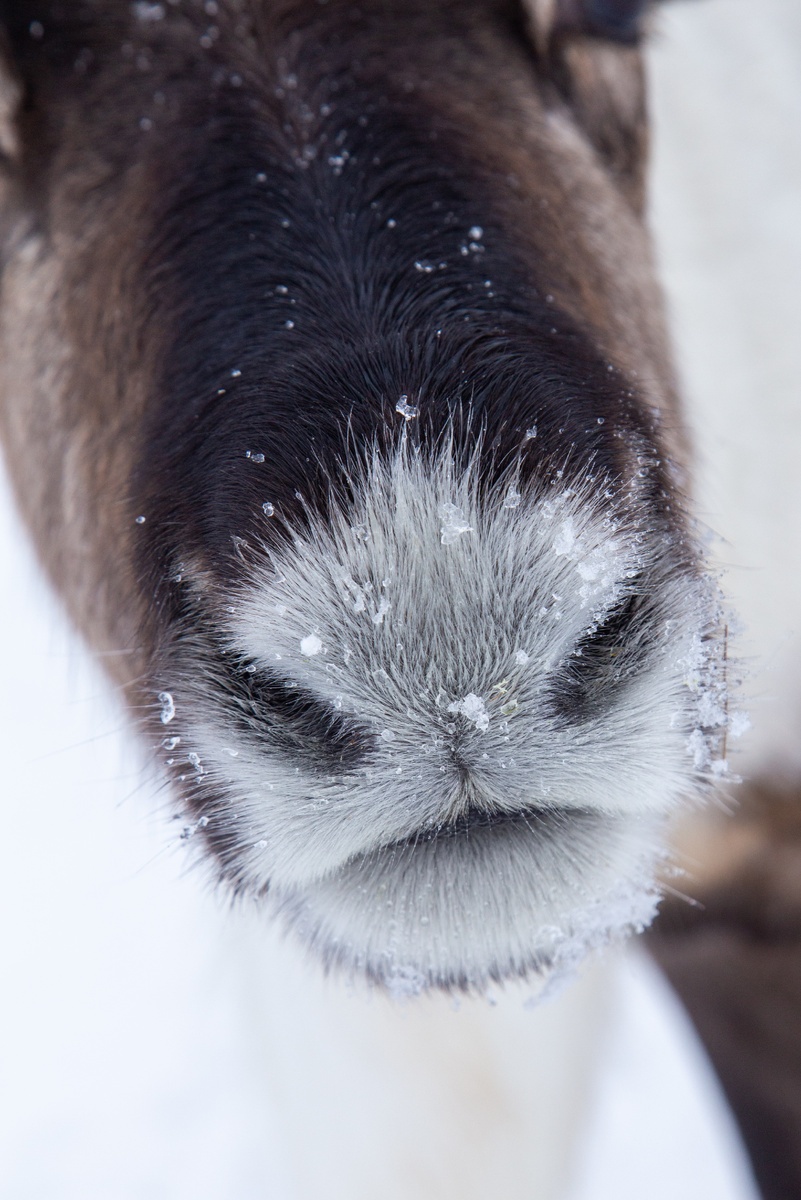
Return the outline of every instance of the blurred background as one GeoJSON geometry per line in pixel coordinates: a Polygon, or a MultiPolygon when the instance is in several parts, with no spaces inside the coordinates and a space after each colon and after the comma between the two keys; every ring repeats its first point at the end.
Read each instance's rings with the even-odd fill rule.
{"type": "MultiPolygon", "coordinates": [[[[795,785],[801,777],[801,405],[801,5],[795,0],[676,0],[660,10],[649,54],[653,113],[652,223],[686,401],[696,442],[698,510],[732,610],[732,673],[741,676],[752,727],[731,757],[732,770],[746,778],[734,819],[728,800],[675,832],[686,872],[675,888],[704,902],[669,901],[649,945],[682,995],[717,1067],[729,1107],[674,999],[639,949],[611,961],[603,991],[605,1016],[576,1120],[582,1131],[573,1153],[572,1200],[743,1200],[757,1195],[731,1116],[735,1112],[766,1200],[801,1196],[801,825],[795,785]]],[[[126,735],[125,717],[98,671],[75,642],[41,581],[4,484],[0,496],[0,755],[0,1195],[10,1199],[295,1200],[280,1087],[266,1085],[265,1064],[276,1060],[264,1027],[266,1014],[281,1026],[268,978],[242,966],[263,931],[245,930],[196,869],[160,785],[126,735]]],[[[314,1157],[320,1130],[309,1128],[305,1154],[314,1157]]],[[[292,1152],[305,1152],[302,1129],[292,1152]]]]}
{"type": "Polygon", "coordinates": [[[742,691],[752,726],[730,762],[745,783],[732,791],[737,806],[732,820],[721,805],[677,831],[688,875],[680,887],[702,903],[694,907],[676,898],[665,904],[650,945],[680,992],[704,1039],[746,1140],[763,1195],[769,1200],[801,1196],[801,600],[801,50],[801,7],[792,0],[712,0],[666,5],[651,55],[655,126],[652,218],[683,387],[697,448],[697,511],[710,530],[710,547],[733,611],[732,674],[744,678],[742,691]]]}

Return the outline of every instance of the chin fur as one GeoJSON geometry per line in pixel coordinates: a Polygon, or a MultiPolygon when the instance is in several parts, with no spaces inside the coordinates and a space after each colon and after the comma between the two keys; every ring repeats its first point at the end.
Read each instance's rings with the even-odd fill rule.
{"type": "Polygon", "coordinates": [[[624,819],[591,812],[528,811],[515,816],[457,823],[360,856],[312,884],[297,888],[276,888],[271,898],[286,922],[329,968],[344,969],[349,976],[366,976],[397,996],[416,994],[431,987],[454,991],[482,990],[495,981],[570,972],[586,953],[625,933],[643,929],[654,916],[657,900],[653,881],[658,833],[657,823],[646,818],[624,819]]]}
{"type": "Polygon", "coordinates": [[[235,889],[264,896],[323,961],[400,990],[483,987],[490,980],[547,972],[650,920],[655,907],[654,866],[662,820],[713,772],[726,720],[715,591],[701,574],[684,539],[657,513],[643,511],[636,475],[629,484],[585,475],[580,487],[530,485],[522,496],[512,475],[491,488],[483,487],[475,463],[459,471],[448,449],[430,459],[404,442],[391,458],[376,454],[324,519],[309,510],[306,527],[267,538],[234,591],[221,596],[195,586],[214,636],[174,650],[165,746],[206,842],[235,889]]]}

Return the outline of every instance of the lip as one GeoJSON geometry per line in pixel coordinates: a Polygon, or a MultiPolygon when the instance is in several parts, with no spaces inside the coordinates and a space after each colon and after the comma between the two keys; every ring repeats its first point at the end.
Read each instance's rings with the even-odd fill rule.
{"type": "Polygon", "coordinates": [[[330,969],[363,976],[391,990],[420,990],[472,991],[519,976],[544,977],[561,966],[572,965],[589,950],[645,925],[653,916],[656,900],[652,882],[658,823],[647,817],[638,822],[580,810],[568,812],[539,810],[487,819],[485,814],[474,814],[355,857],[319,881],[304,887],[271,889],[270,897],[285,921],[330,969]]]}
{"type": "Polygon", "coordinates": [[[357,862],[413,850],[422,844],[461,839],[469,840],[471,836],[481,837],[484,831],[498,831],[504,828],[529,831],[534,837],[539,826],[545,831],[565,818],[562,810],[537,808],[510,812],[494,812],[472,806],[459,816],[435,826],[422,829],[413,835],[389,843],[368,854],[356,856],[353,861],[357,862]]]}

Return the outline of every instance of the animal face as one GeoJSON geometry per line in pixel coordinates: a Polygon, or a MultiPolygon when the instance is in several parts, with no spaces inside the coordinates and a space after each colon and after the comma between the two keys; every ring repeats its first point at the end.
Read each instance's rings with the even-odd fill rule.
{"type": "Polygon", "coordinates": [[[645,125],[636,31],[642,4],[474,2],[444,5],[247,2],[97,3],[66,10],[56,3],[6,19],[9,72],[3,217],[3,431],[12,475],[44,560],[79,626],[98,649],[128,649],[113,666],[209,858],[233,889],[264,901],[326,962],[403,990],[462,987],[553,968],[651,916],[661,823],[683,795],[715,772],[725,719],[717,596],[704,575],[684,506],[686,457],[641,213],[645,125]]]}

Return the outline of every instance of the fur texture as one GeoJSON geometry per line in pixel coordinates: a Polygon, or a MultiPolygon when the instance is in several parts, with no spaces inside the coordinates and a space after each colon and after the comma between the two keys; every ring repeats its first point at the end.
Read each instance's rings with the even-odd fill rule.
{"type": "Polygon", "coordinates": [[[324,960],[400,989],[483,986],[488,979],[548,970],[652,915],[661,818],[712,772],[726,718],[716,637],[717,607],[684,511],[686,455],[641,213],[645,123],[639,53],[601,5],[521,6],[513,0],[429,4],[220,0],[213,18],[202,4],[51,3],[6,8],[4,49],[10,76],[3,188],[2,425],[12,475],[44,560],[79,625],[108,660],[167,762],[180,804],[223,879],[237,891],[265,898],[324,960]],[[30,471],[32,446],[48,470],[30,471]]]}
{"type": "MultiPolygon", "coordinates": [[[[217,645],[176,649],[170,693],[163,694],[167,755],[190,796],[204,835],[237,886],[270,898],[328,962],[365,972],[395,988],[484,985],[488,980],[552,967],[650,918],[660,821],[686,790],[688,769],[708,767],[726,716],[715,692],[715,608],[709,588],[689,570],[670,530],[644,524],[637,477],[622,487],[588,471],[580,493],[557,480],[522,494],[514,474],[481,493],[481,447],[460,472],[448,444],[431,461],[404,433],[392,458],[375,451],[360,479],[347,479],[354,500],[275,545],[262,541],[240,584],[200,603],[216,608],[217,645]]],[[[265,526],[281,518],[269,501],[265,526]]]]}

